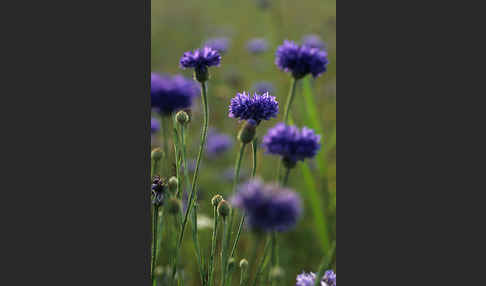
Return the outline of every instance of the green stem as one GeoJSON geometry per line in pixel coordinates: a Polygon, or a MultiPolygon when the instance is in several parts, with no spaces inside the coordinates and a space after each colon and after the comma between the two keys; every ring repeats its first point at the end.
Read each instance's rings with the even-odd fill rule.
{"type": "Polygon", "coordinates": [[[223,241],[221,249],[221,285],[224,286],[224,284],[226,280],[227,260],[228,260],[227,253],[227,247],[229,239],[229,235],[230,231],[231,228],[226,220],[227,220],[227,218],[223,218],[223,241]]]}
{"type": "Polygon", "coordinates": [[[292,77],[291,81],[291,85],[287,99],[283,116],[284,122],[286,125],[288,122],[288,118],[293,100],[295,96],[296,84],[298,80],[293,77],[292,77]]]}
{"type": "MultiPolygon", "coordinates": [[[[326,270],[329,269],[330,265],[332,262],[335,251],[335,241],[331,246],[330,250],[328,254],[324,256],[320,266],[319,269],[318,273],[316,277],[318,278],[323,277],[326,270]]],[[[316,279],[314,286],[320,286],[320,279],[316,279]]]]}
{"type": "Polygon", "coordinates": [[[202,128],[201,141],[196,163],[195,171],[194,172],[190,195],[187,209],[184,218],[179,238],[178,245],[177,249],[179,249],[183,239],[185,227],[187,223],[188,215],[192,209],[193,205],[194,195],[195,197],[196,188],[198,177],[200,164],[204,147],[206,142],[208,125],[208,114],[207,91],[207,87],[205,82],[201,82],[202,95],[203,117],[203,124],[202,128]]]}
{"type": "Polygon", "coordinates": [[[238,285],[242,286],[248,284],[246,283],[247,279],[247,266],[246,268],[242,268],[241,271],[240,276],[241,274],[240,279],[240,284],[238,285]]]}
{"type": "Polygon", "coordinates": [[[245,143],[242,143],[240,147],[239,153],[238,153],[235,165],[234,175],[233,190],[233,194],[236,190],[237,186],[239,182],[239,177],[241,166],[243,156],[246,145],[245,143]]]}
{"type": "Polygon", "coordinates": [[[292,170],[289,168],[285,168],[285,175],[282,181],[282,186],[287,186],[290,172],[292,170]]]}
{"type": "Polygon", "coordinates": [[[257,138],[254,138],[253,142],[252,140],[252,154],[253,160],[251,177],[255,177],[256,173],[257,163],[257,152],[258,142],[257,144],[258,139],[257,138]]]}
{"type": "MultiPolygon", "coordinates": [[[[202,100],[203,112],[203,124],[202,129],[200,146],[197,158],[195,171],[194,172],[190,195],[187,209],[185,213],[177,245],[176,250],[176,257],[178,256],[182,243],[185,229],[187,222],[190,211],[191,212],[194,202],[194,197],[197,197],[196,191],[196,187],[198,178],[200,164],[203,152],[207,137],[207,133],[209,117],[209,114],[207,98],[207,87],[206,82],[202,82],[201,85],[202,100]]],[[[175,269],[173,269],[173,277],[175,274],[175,269]]]]}
{"type": "MultiPolygon", "coordinates": [[[[162,136],[161,140],[163,155],[163,168],[165,168],[165,174],[167,177],[170,173],[170,170],[168,144],[168,129],[169,127],[166,121],[168,116],[161,113],[161,136],[162,136]]],[[[160,172],[160,175],[162,175],[162,172],[160,172]]]]}
{"type": "Polygon", "coordinates": [[[230,257],[234,257],[234,253],[238,243],[240,236],[243,224],[244,224],[245,216],[247,215],[243,214],[241,219],[239,225],[236,238],[235,239],[231,252],[230,257]]]}
{"type": "Polygon", "coordinates": [[[213,207],[214,223],[212,236],[211,251],[210,257],[209,272],[208,284],[209,286],[213,285],[214,269],[214,260],[216,249],[217,232],[218,222],[218,218],[217,207],[215,206],[213,207]]]}
{"type": "Polygon", "coordinates": [[[267,240],[266,244],[265,245],[263,256],[257,268],[257,272],[255,275],[253,286],[256,286],[258,282],[259,278],[263,272],[265,268],[266,263],[265,262],[268,255],[268,252],[270,248],[270,240],[267,240]]]}
{"type": "Polygon", "coordinates": [[[174,149],[175,156],[176,170],[176,177],[178,182],[177,187],[176,197],[179,198],[181,187],[181,177],[180,173],[181,161],[181,140],[179,140],[179,136],[177,128],[177,123],[174,117],[173,121],[174,149]]]}
{"type": "Polygon", "coordinates": [[[155,286],[156,284],[156,280],[154,272],[155,272],[155,268],[157,248],[157,228],[158,210],[159,206],[154,206],[153,211],[153,228],[152,245],[153,243],[152,249],[151,272],[152,280],[152,284],[155,286]]]}

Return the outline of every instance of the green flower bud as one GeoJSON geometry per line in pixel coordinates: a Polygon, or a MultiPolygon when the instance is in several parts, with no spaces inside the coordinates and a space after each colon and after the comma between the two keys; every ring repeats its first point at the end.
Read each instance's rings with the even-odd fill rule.
{"type": "Polygon", "coordinates": [[[176,121],[180,124],[184,125],[190,122],[190,117],[186,111],[182,110],[178,112],[177,111],[176,117],[176,121]]]}
{"type": "Polygon", "coordinates": [[[230,209],[229,203],[223,199],[219,203],[217,209],[218,214],[224,219],[229,215],[230,209]]]}
{"type": "Polygon", "coordinates": [[[168,181],[168,185],[169,189],[171,192],[175,192],[177,190],[178,184],[178,179],[174,176],[172,176],[168,181]]]}
{"type": "Polygon", "coordinates": [[[160,148],[156,148],[152,150],[151,155],[151,159],[155,161],[159,161],[160,160],[163,158],[163,153],[161,149],[160,148]]]}
{"type": "Polygon", "coordinates": [[[251,120],[246,121],[245,123],[240,130],[237,137],[239,141],[245,144],[250,143],[253,139],[255,136],[257,123],[253,120],[249,119],[251,120]]]}
{"type": "Polygon", "coordinates": [[[223,199],[224,198],[220,195],[219,194],[215,195],[212,199],[211,202],[213,206],[214,207],[218,207],[218,205],[223,199]]]}
{"type": "Polygon", "coordinates": [[[239,264],[240,268],[245,269],[249,268],[248,267],[248,262],[247,260],[243,258],[243,260],[242,258],[239,264]]]}
{"type": "Polygon", "coordinates": [[[277,266],[274,266],[270,271],[270,276],[271,280],[280,281],[284,276],[284,271],[281,267],[277,266]]]}
{"type": "Polygon", "coordinates": [[[235,270],[236,262],[234,258],[232,257],[228,259],[228,269],[229,273],[231,273],[235,270]]]}

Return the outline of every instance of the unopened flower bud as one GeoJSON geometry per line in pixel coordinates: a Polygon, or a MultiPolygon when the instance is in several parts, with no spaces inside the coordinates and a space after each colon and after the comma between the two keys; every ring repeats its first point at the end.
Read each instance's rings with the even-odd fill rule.
{"type": "Polygon", "coordinates": [[[186,111],[182,110],[178,112],[177,112],[176,116],[176,120],[178,123],[183,125],[189,123],[190,121],[190,117],[186,111]]]}
{"type": "Polygon", "coordinates": [[[223,199],[219,203],[217,209],[218,214],[224,219],[225,218],[229,215],[230,209],[229,203],[223,199]]]}
{"type": "Polygon", "coordinates": [[[248,267],[248,262],[247,260],[243,258],[243,260],[242,258],[239,264],[240,268],[245,269],[249,268],[248,267]]]}
{"type": "Polygon", "coordinates": [[[175,192],[177,190],[178,184],[178,179],[174,176],[172,176],[168,181],[168,185],[169,189],[171,192],[175,192]]]}
{"type": "Polygon", "coordinates": [[[251,119],[245,122],[245,123],[240,130],[238,134],[238,140],[243,143],[246,144],[251,142],[255,136],[256,130],[257,122],[251,119]]]}
{"type": "Polygon", "coordinates": [[[274,266],[270,271],[270,278],[273,280],[277,281],[277,282],[281,280],[284,276],[284,271],[281,267],[277,266],[274,266]]]}
{"type": "Polygon", "coordinates": [[[236,262],[234,258],[232,257],[228,259],[228,269],[229,273],[231,273],[235,270],[236,264],[236,262]]]}
{"type": "Polygon", "coordinates": [[[163,153],[161,149],[160,148],[156,148],[152,150],[151,155],[152,160],[158,161],[162,159],[163,155],[163,153]]]}
{"type": "Polygon", "coordinates": [[[180,200],[174,197],[173,197],[168,200],[167,205],[168,211],[169,213],[174,215],[180,212],[181,207],[181,203],[180,200]]]}
{"type": "Polygon", "coordinates": [[[223,200],[223,197],[220,195],[219,194],[215,195],[212,199],[211,202],[214,207],[217,207],[219,203],[223,200]]]}

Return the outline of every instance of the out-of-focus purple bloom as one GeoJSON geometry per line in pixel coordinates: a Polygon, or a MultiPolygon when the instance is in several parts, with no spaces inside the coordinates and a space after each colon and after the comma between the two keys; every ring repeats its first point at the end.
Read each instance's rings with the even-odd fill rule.
{"type": "Polygon", "coordinates": [[[206,148],[206,153],[211,157],[213,157],[220,154],[229,149],[233,145],[233,141],[231,137],[225,134],[219,133],[218,133],[214,130],[210,130],[208,134],[206,148]]]}
{"type": "Polygon", "coordinates": [[[252,119],[258,124],[263,120],[268,120],[272,118],[276,117],[279,109],[278,103],[275,97],[267,93],[260,95],[256,93],[252,96],[251,96],[245,92],[241,93],[238,93],[231,101],[229,108],[229,117],[233,118],[237,118],[241,120],[247,120],[252,119]]]}
{"type": "MultiPolygon", "coordinates": [[[[303,272],[303,273],[298,275],[296,279],[297,280],[296,285],[297,286],[314,286],[315,284],[316,274],[312,272],[308,273],[303,272]]],[[[322,279],[320,285],[323,286],[336,286],[336,276],[332,270],[328,270],[322,279]]]]}
{"type": "Polygon", "coordinates": [[[328,286],[336,286],[336,275],[334,271],[332,270],[327,270],[324,275],[323,280],[328,286]]]}
{"type": "Polygon", "coordinates": [[[195,81],[186,78],[180,75],[170,76],[162,76],[152,72],[151,77],[151,104],[153,108],[159,110],[162,114],[167,115],[182,109],[186,109],[191,107],[193,98],[199,95],[199,88],[195,81]]]}
{"type": "Polygon", "coordinates": [[[156,118],[151,118],[151,134],[155,133],[159,131],[161,127],[161,125],[160,121],[156,118]]]}
{"type": "Polygon", "coordinates": [[[253,179],[238,188],[238,192],[230,199],[233,205],[244,210],[248,219],[247,221],[250,227],[266,231],[285,231],[295,226],[301,214],[301,201],[299,196],[294,192],[289,189],[284,188],[280,188],[276,185],[270,184],[265,185],[260,179],[253,179]]]}
{"type": "Polygon", "coordinates": [[[205,46],[213,49],[217,51],[222,54],[226,53],[228,49],[230,44],[230,40],[228,38],[224,37],[220,37],[216,38],[213,38],[209,39],[205,42],[205,46]]]}
{"type": "Polygon", "coordinates": [[[304,45],[300,46],[292,41],[284,41],[283,45],[279,46],[277,50],[275,63],[283,71],[292,73],[294,78],[299,79],[311,73],[314,78],[326,71],[328,62],[327,55],[325,51],[309,47],[304,45]]]}
{"type": "Polygon", "coordinates": [[[250,53],[257,54],[263,53],[267,51],[268,49],[268,43],[265,39],[261,38],[254,38],[249,41],[247,45],[247,48],[250,53]]]}
{"type": "Polygon", "coordinates": [[[203,47],[205,48],[198,49],[184,53],[180,60],[180,68],[194,68],[196,72],[207,72],[208,67],[215,66],[219,66],[221,61],[221,57],[220,53],[216,50],[209,47],[203,47]]]}
{"type": "Polygon", "coordinates": [[[252,89],[255,93],[260,94],[268,93],[273,94],[275,93],[275,89],[272,83],[262,81],[264,82],[259,82],[253,85],[252,89]]]}
{"type": "Polygon", "coordinates": [[[277,125],[270,129],[264,137],[262,143],[263,147],[266,151],[268,153],[276,155],[280,155],[286,160],[293,162],[302,161],[306,158],[311,158],[316,155],[320,148],[320,135],[316,135],[314,131],[304,126],[301,130],[294,126],[289,126],[279,122],[277,125]]]}
{"type": "Polygon", "coordinates": [[[320,50],[324,50],[326,47],[326,45],[319,35],[313,34],[308,34],[310,35],[305,35],[302,39],[302,44],[307,46],[311,48],[315,48],[320,50]]]}

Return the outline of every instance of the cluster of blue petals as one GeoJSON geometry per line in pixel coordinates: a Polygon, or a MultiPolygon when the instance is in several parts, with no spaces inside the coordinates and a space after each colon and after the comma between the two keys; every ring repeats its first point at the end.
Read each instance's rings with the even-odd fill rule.
{"type": "Polygon", "coordinates": [[[220,53],[216,50],[210,47],[206,47],[192,51],[186,52],[183,55],[180,60],[180,67],[185,68],[193,68],[197,71],[205,71],[208,67],[215,66],[219,66],[221,61],[221,57],[220,53]]]}
{"type": "Polygon", "coordinates": [[[307,158],[312,158],[316,155],[320,148],[320,136],[315,134],[314,130],[304,127],[300,130],[296,127],[287,125],[283,123],[279,123],[269,130],[262,140],[262,144],[267,153],[283,156],[281,157],[292,162],[302,161],[307,158]]]}
{"type": "Polygon", "coordinates": [[[237,193],[232,197],[231,201],[233,205],[244,210],[247,216],[247,221],[250,227],[265,231],[285,231],[290,229],[295,226],[301,214],[301,201],[299,196],[294,192],[285,188],[281,188],[276,185],[270,184],[264,184],[260,179],[253,179],[239,187],[237,193]]]}
{"type": "MultiPolygon", "coordinates": [[[[296,285],[297,286],[314,286],[315,284],[316,274],[312,272],[308,273],[303,272],[303,273],[298,275],[296,279],[297,280],[296,285]]],[[[323,277],[320,284],[322,286],[336,286],[336,275],[332,270],[328,270],[323,277]]]]}
{"type": "Polygon", "coordinates": [[[327,53],[322,50],[304,45],[299,45],[292,41],[284,41],[283,45],[279,46],[277,50],[275,63],[283,71],[292,73],[294,78],[299,79],[311,73],[313,77],[317,77],[326,71],[328,62],[327,53]]]}
{"type": "Polygon", "coordinates": [[[233,98],[231,100],[229,108],[229,117],[236,118],[242,120],[254,120],[258,124],[263,120],[268,120],[272,118],[276,117],[279,109],[278,103],[275,97],[270,95],[268,92],[261,95],[256,93],[252,96],[244,91],[243,93],[239,93],[233,98]]]}
{"type": "Polygon", "coordinates": [[[193,98],[199,95],[199,87],[195,81],[186,78],[180,75],[170,76],[163,76],[153,73],[151,75],[151,104],[153,108],[166,115],[183,109],[187,109],[191,107],[193,98]]]}

